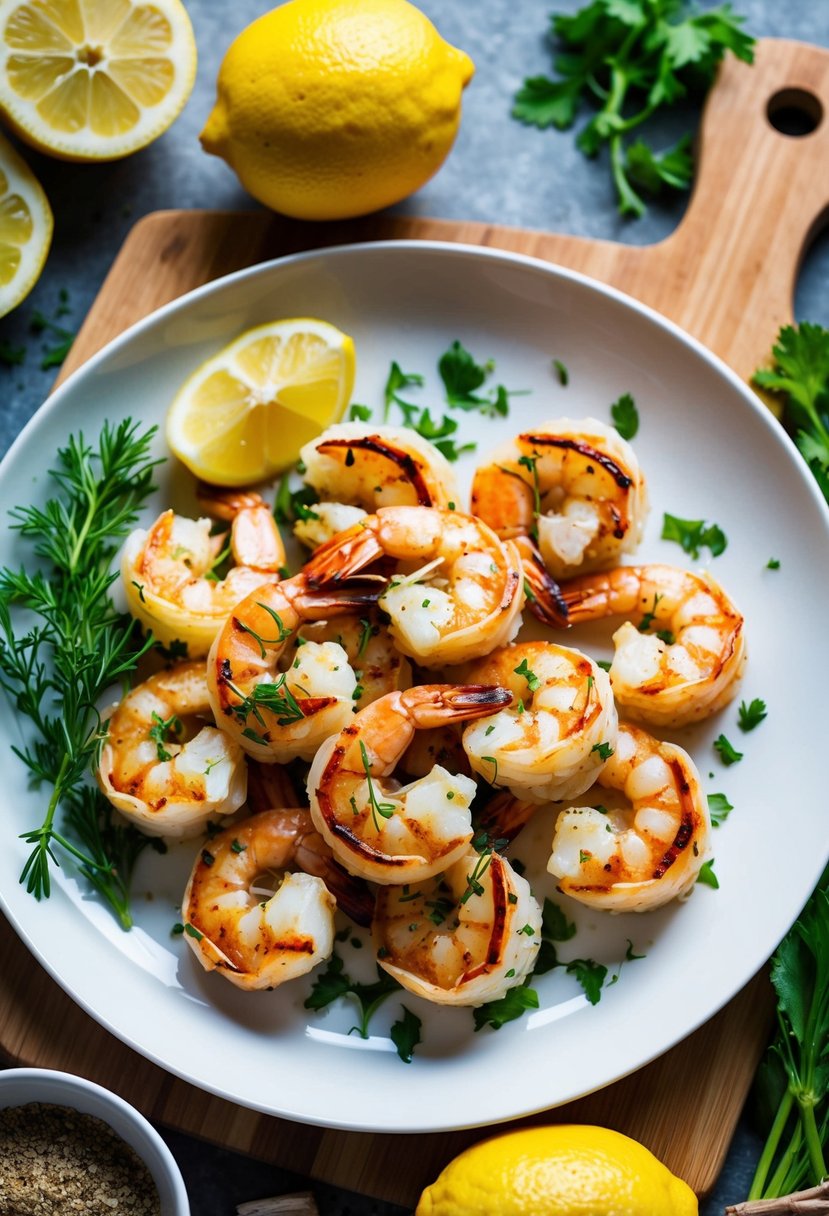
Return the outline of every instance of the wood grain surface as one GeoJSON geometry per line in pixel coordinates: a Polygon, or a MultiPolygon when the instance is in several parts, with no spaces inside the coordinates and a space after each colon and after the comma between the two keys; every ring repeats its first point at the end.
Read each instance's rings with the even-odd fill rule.
{"type": "MultiPolygon", "coordinates": [[[[146,217],[130,233],[61,372],[61,380],[115,335],[157,307],[214,278],[253,263],[302,249],[364,240],[427,239],[489,245],[543,258],[584,272],[624,290],[681,324],[747,378],[767,356],[779,326],[792,319],[794,285],[804,250],[829,213],[829,121],[800,139],[778,133],[767,116],[785,102],[829,116],[829,53],[802,44],[768,40],[760,43],[754,68],[727,60],[710,96],[702,126],[696,187],[683,222],[665,242],[643,248],[474,223],[378,216],[344,224],[307,226],[263,213],[163,212],[146,217]]],[[[0,1046],[12,1062],[73,1070],[114,1089],[155,1120],[314,1177],[401,1204],[413,1204],[421,1189],[460,1148],[483,1136],[481,1131],[411,1137],[340,1132],[300,1125],[258,1114],[204,1093],[149,1063],[96,1024],[61,991],[4,922],[0,934],[0,1046]]],[[[714,1184],[768,1032],[771,992],[762,975],[707,1024],[657,1061],[598,1093],[525,1122],[576,1120],[612,1126],[642,1141],[701,1194],[714,1184]]]]}

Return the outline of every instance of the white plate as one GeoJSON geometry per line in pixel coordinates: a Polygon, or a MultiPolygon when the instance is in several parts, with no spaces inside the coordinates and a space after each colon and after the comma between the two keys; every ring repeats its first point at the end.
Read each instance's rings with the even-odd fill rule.
{"type": "MultiPolygon", "coordinates": [[[[629,939],[644,959],[626,963],[597,1006],[589,1007],[575,979],[558,970],[539,980],[540,1009],[497,1031],[473,1032],[470,1010],[441,1010],[404,994],[405,1004],[423,1018],[423,1042],[409,1067],[399,1060],[387,1035],[402,1001],[392,996],[373,1020],[369,1041],[347,1034],[356,1017],[346,1001],[316,1016],[302,1010],[309,984],[301,981],[271,993],[245,994],[199,968],[181,940],[170,937],[193,845],[145,857],[135,888],[136,928],[127,935],[67,869],[58,873],[52,898],[38,905],[17,882],[27,852],[16,833],[40,823],[45,799],[27,790],[23,767],[5,753],[5,843],[0,853],[0,884],[7,913],[32,951],[81,1007],[139,1052],[198,1086],[253,1108],[311,1123],[384,1131],[436,1130],[495,1122],[562,1103],[632,1071],[674,1044],[727,1002],[764,962],[797,914],[821,872],[827,851],[825,782],[820,761],[829,660],[822,633],[829,593],[829,514],[805,467],[778,426],[732,372],[673,326],[619,293],[548,264],[492,251],[420,242],[337,249],[294,257],[237,274],[173,303],[120,337],[66,382],[31,422],[0,467],[0,514],[48,491],[45,470],[71,431],[95,435],[106,417],[161,422],[174,391],[196,365],[244,329],[280,316],[322,316],[354,336],[359,363],[354,399],[377,407],[391,359],[428,377],[422,400],[441,412],[437,358],[457,337],[481,360],[495,358],[497,383],[531,392],[514,398],[506,422],[465,418],[463,433],[486,448],[531,422],[558,415],[609,417],[609,406],[623,391],[634,394],[642,421],[635,445],[649,480],[653,507],[639,558],[689,564],[679,547],[659,539],[663,512],[718,522],[729,544],[711,567],[746,614],[750,659],[741,696],[767,700],[769,716],[753,734],[740,734],[735,706],[680,737],[696,757],[709,791],[724,791],[736,808],[713,838],[720,890],[698,886],[688,902],[649,916],[605,917],[567,906],[580,925],[577,937],[559,948],[562,959],[590,956],[616,969],[629,939]],[[726,770],[711,746],[723,730],[746,756],[726,770]],[[553,357],[567,365],[571,383],[562,388],[550,367],[553,357]]],[[[538,896],[555,893],[544,871],[549,822],[530,827],[512,851],[528,863],[538,896]]],[[[190,480],[170,464],[162,473],[158,504],[182,501],[190,480]]],[[[366,980],[374,977],[370,951],[349,948],[347,968],[366,980]]],[[[19,739],[20,723],[3,703],[0,731],[8,743],[19,739]]],[[[7,533],[0,544],[0,563],[17,563],[14,539],[7,533]]],[[[592,631],[585,646],[600,638],[607,655],[608,632],[592,631]]]]}

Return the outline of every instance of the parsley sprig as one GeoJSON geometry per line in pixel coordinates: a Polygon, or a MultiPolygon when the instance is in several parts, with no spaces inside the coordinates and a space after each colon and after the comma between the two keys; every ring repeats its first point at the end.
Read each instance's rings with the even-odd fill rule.
{"type": "Polygon", "coordinates": [[[116,610],[108,592],[119,576],[110,569],[115,553],[152,489],[154,462],[149,453],[155,427],[140,433],[137,424],[127,420],[115,426],[105,423],[94,450],[80,434],[71,436],[50,474],[57,491],[43,506],[19,507],[12,511],[12,526],[31,549],[20,570],[0,569],[0,683],[17,709],[36,729],[32,742],[14,750],[29,770],[33,788],[52,787],[42,823],[21,836],[33,848],[20,877],[37,900],[50,895],[50,864],[59,864],[58,849],[74,858],[89,881],[110,904],[125,929],[131,926],[128,889],[133,863],[149,840],[133,830],[113,823],[108,802],[87,783],[88,772],[102,740],[103,729],[96,703],[109,687],[128,678],[152,640],[142,642],[136,623],[116,610]],[[18,609],[35,615],[21,622],[18,609]]]}
{"type": "Polygon", "coordinates": [[[783,404],[783,421],[812,472],[825,498],[829,501],[829,331],[819,325],[804,322],[797,326],[784,326],[779,332],[776,344],[772,347],[773,364],[770,369],[759,369],[754,376],[754,383],[759,387],[778,395],[783,404]]]}
{"type": "Polygon", "coordinates": [[[690,134],[666,151],[658,154],[643,139],[630,137],[658,111],[674,105],[682,99],[702,97],[727,50],[749,64],[753,58],[753,39],[739,28],[744,21],[727,4],[702,12],[691,10],[684,0],[594,0],[572,15],[554,14],[551,33],[562,50],[553,61],[559,79],[538,76],[527,78],[516,95],[512,115],[521,122],[543,128],[554,126],[563,130],[573,127],[584,101],[597,110],[577,135],[577,146],[588,157],[593,158],[606,146],[621,214],[638,217],[647,209],[639,191],[657,195],[663,188],[686,190],[694,176],[690,134]]]}

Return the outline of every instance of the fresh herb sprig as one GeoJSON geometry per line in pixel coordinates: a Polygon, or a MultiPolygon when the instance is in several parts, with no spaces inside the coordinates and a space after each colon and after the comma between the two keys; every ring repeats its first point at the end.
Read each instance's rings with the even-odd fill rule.
{"type": "Polygon", "coordinates": [[[777,1028],[768,1053],[758,1075],[757,1096],[766,1111],[770,1130],[748,1195],[749,1200],[781,1197],[818,1184],[827,1174],[827,1146],[829,1142],[829,928],[829,871],[825,874],[797,921],[772,957],[771,978],[777,997],[777,1028]]]}
{"type": "Polygon", "coordinates": [[[102,740],[103,727],[96,703],[107,688],[128,678],[152,639],[142,642],[136,623],[117,612],[108,592],[119,575],[110,569],[117,548],[152,489],[154,461],[149,454],[155,427],[141,433],[137,424],[128,419],[115,426],[105,423],[94,450],[80,434],[71,436],[50,473],[58,492],[42,506],[18,507],[11,512],[12,526],[31,547],[21,569],[0,568],[0,684],[17,710],[34,724],[35,738],[25,746],[13,749],[28,767],[33,787],[52,787],[42,823],[21,836],[33,848],[20,877],[37,900],[50,895],[50,864],[59,864],[57,849],[76,859],[85,875],[111,905],[124,928],[131,927],[128,887],[134,861],[149,840],[133,830],[113,826],[108,802],[87,784],[88,771],[102,740]],[[65,832],[57,823],[62,810],[65,832]]]}
{"type": "Polygon", "coordinates": [[[570,129],[576,121],[584,101],[598,110],[577,135],[577,147],[592,159],[606,146],[621,215],[639,217],[647,210],[639,190],[654,195],[664,189],[687,190],[694,174],[690,135],[685,135],[671,148],[660,155],[639,137],[633,142],[630,137],[657,112],[685,99],[700,98],[712,81],[717,66],[727,51],[749,64],[753,59],[754,39],[739,28],[744,22],[727,4],[702,12],[691,10],[684,0],[594,0],[572,15],[557,14],[552,17],[552,35],[563,51],[553,60],[559,79],[537,76],[525,79],[514,100],[513,117],[530,126],[570,129]]]}
{"type": "Polygon", "coordinates": [[[829,331],[820,325],[804,322],[797,326],[786,326],[780,329],[776,342],[772,349],[773,363],[771,368],[758,369],[752,379],[756,386],[777,395],[783,406],[782,420],[810,468],[825,498],[829,501],[829,331]]]}

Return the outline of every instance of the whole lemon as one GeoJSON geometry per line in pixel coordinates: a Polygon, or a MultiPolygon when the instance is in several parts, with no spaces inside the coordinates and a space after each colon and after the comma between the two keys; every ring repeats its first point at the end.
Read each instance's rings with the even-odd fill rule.
{"type": "Polygon", "coordinates": [[[416,190],[438,170],[452,146],[459,125],[461,92],[475,70],[469,57],[443,40],[429,20],[407,0],[291,0],[249,25],[230,46],[219,71],[216,104],[200,137],[204,149],[225,159],[254,197],[274,210],[302,219],[327,220],[361,215],[395,203],[416,190]]]}
{"type": "Polygon", "coordinates": [[[694,1193],[642,1145],[622,1134],[601,1127],[584,1125],[556,1125],[510,1132],[471,1147],[454,1159],[422,1194],[414,1216],[520,1216],[696,1216],[699,1207],[694,1193]]]}

